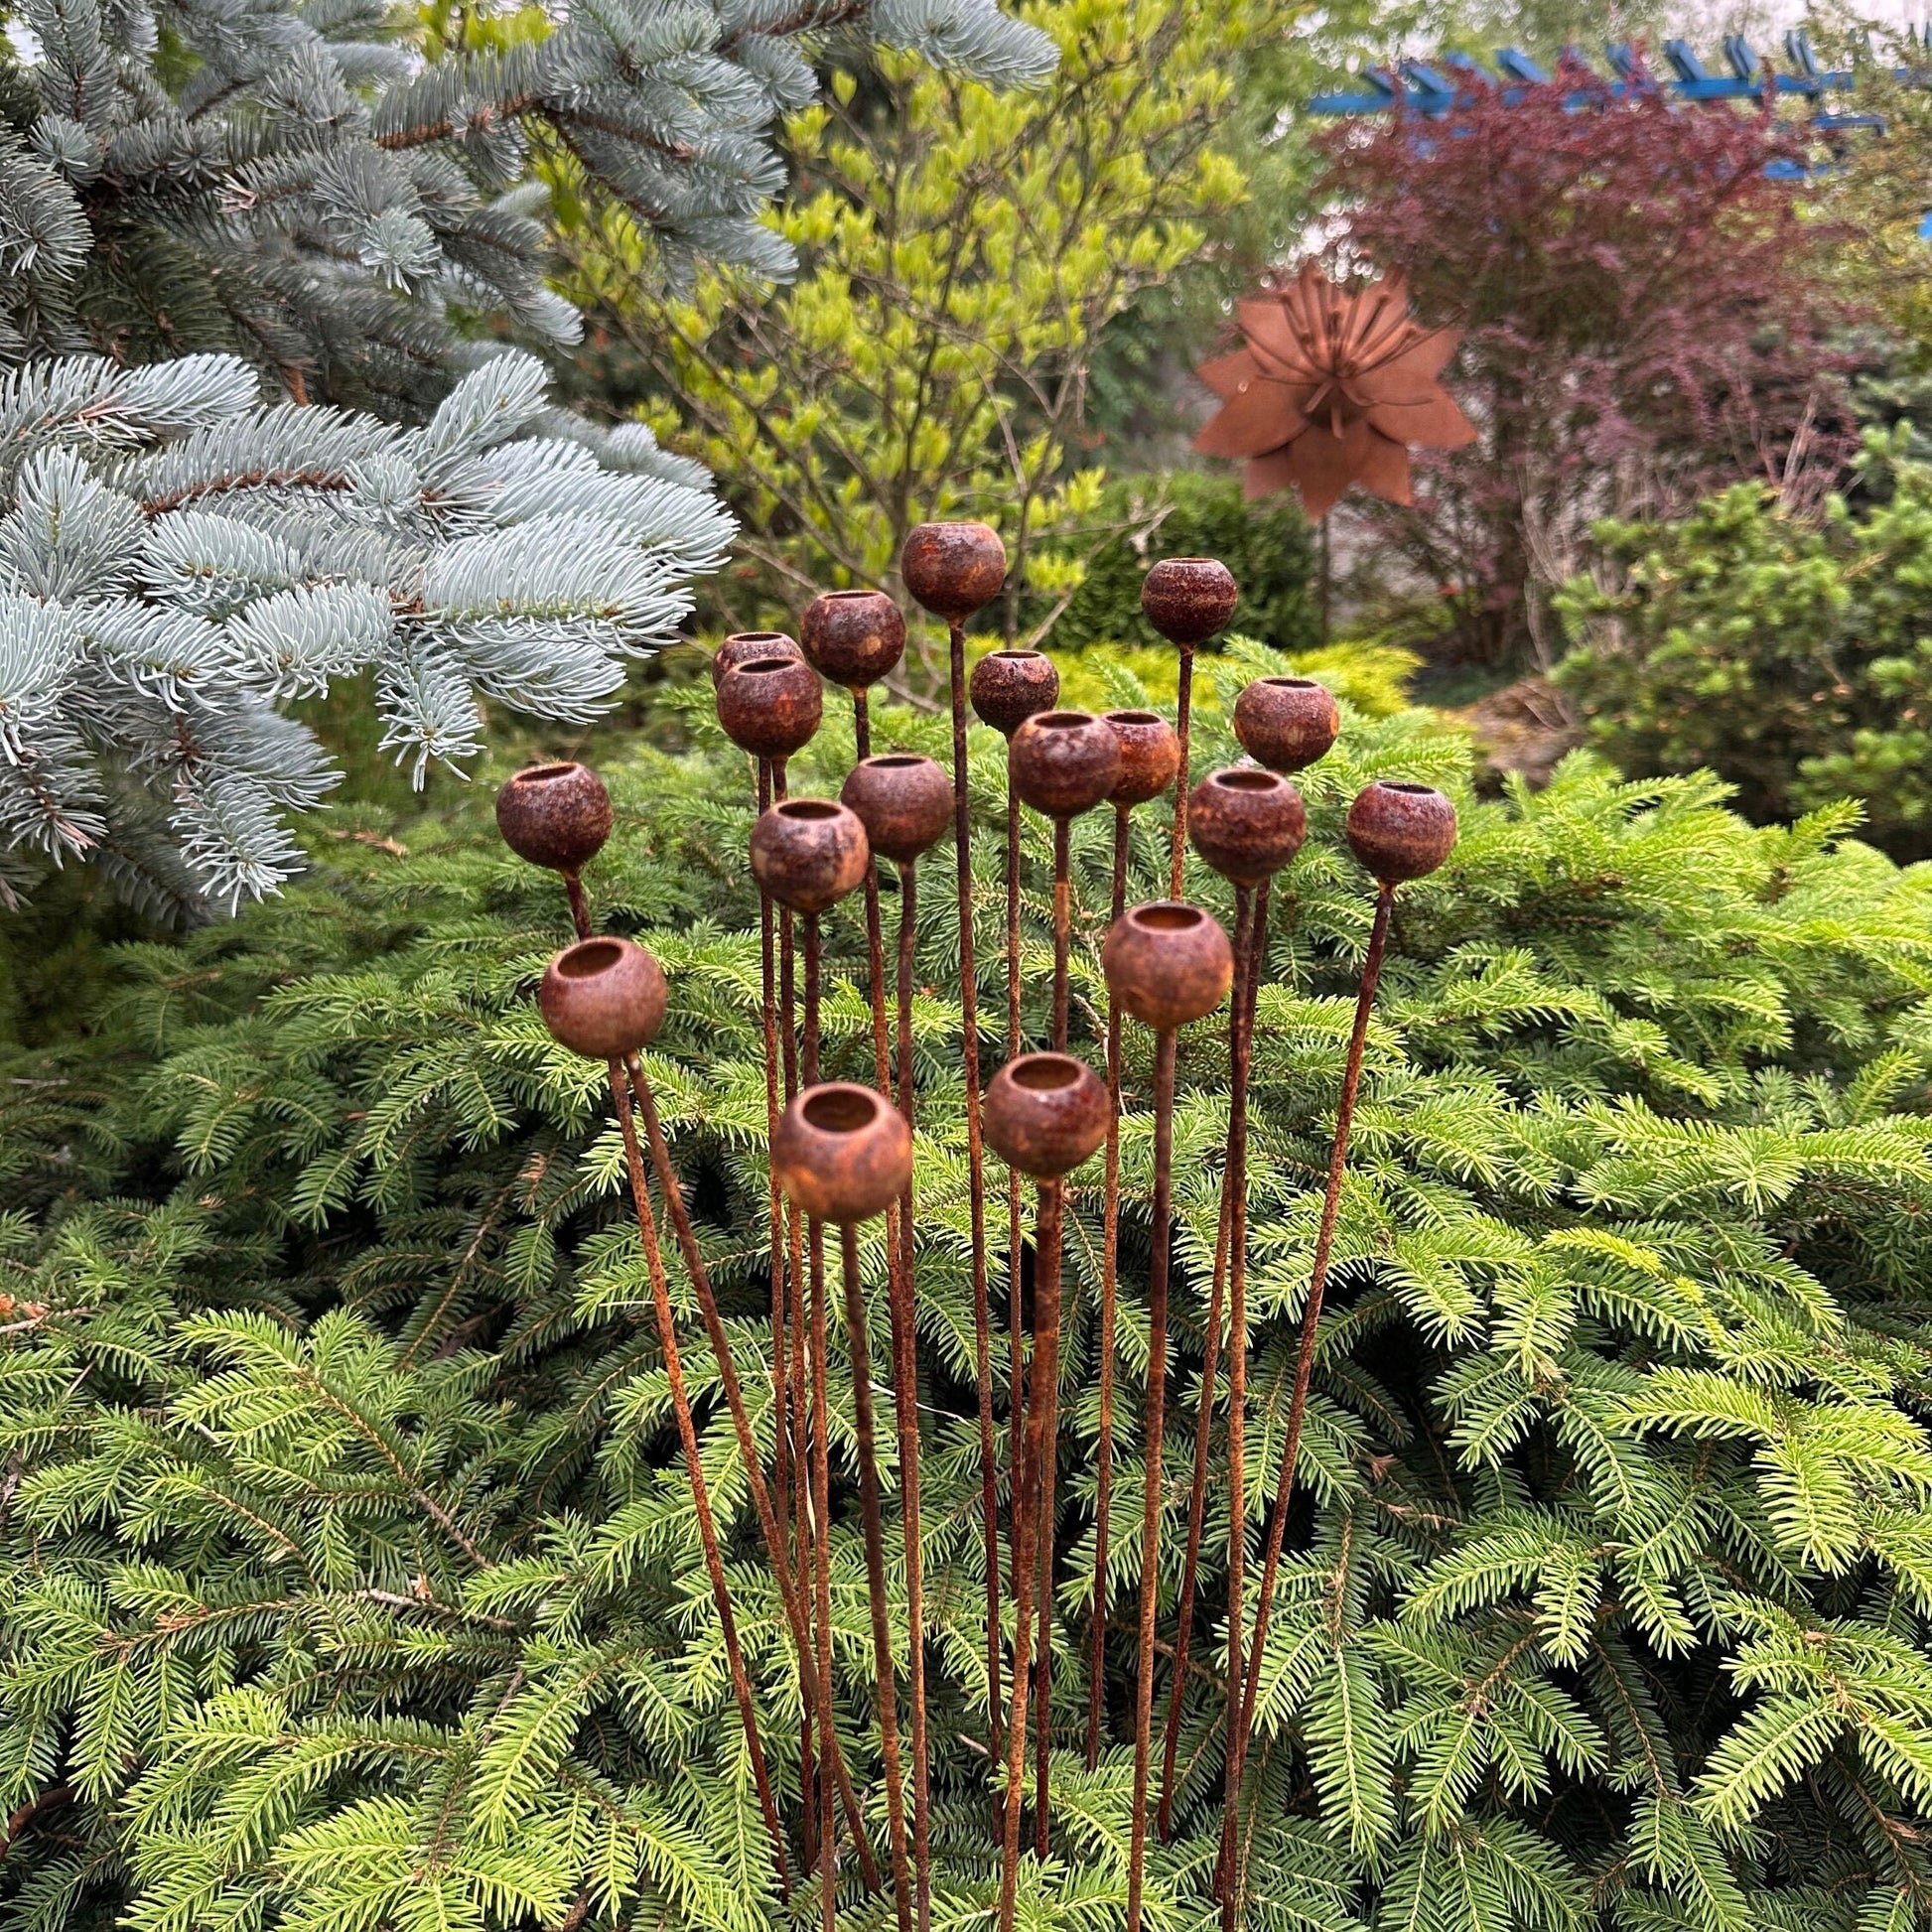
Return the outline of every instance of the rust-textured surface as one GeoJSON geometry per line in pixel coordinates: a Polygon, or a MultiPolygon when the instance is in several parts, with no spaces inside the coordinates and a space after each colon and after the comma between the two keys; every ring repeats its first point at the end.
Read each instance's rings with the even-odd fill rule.
{"type": "Polygon", "coordinates": [[[796,658],[803,655],[799,643],[788,634],[774,631],[732,633],[724,639],[714,652],[710,661],[710,674],[715,688],[727,672],[744,664],[763,658],[786,657],[796,658]]]}
{"type": "Polygon", "coordinates": [[[1216,919],[1198,907],[1175,901],[1156,901],[1132,908],[1112,924],[1103,949],[1103,971],[1115,999],[1132,1017],[1158,1032],[1170,1032],[1203,1017],[1221,1003],[1230,990],[1234,965],[1228,934],[1216,919]]]}
{"type": "Polygon", "coordinates": [[[1013,736],[1011,768],[1013,788],[1031,808],[1057,819],[1085,812],[1107,800],[1119,778],[1121,758],[1119,739],[1111,727],[1094,715],[1075,711],[1051,711],[1030,718],[1013,736]]]}
{"type": "Polygon", "coordinates": [[[906,638],[905,621],[897,604],[883,592],[870,589],[823,593],[808,606],[800,619],[800,641],[805,657],[826,680],[854,691],[887,677],[902,659],[906,638]]]}
{"type": "Polygon", "coordinates": [[[1099,1149],[1106,1135],[1111,1106],[1106,1085],[1084,1061],[1062,1052],[1036,1052],[1009,1061],[988,1085],[983,1106],[988,1141],[1008,1164],[1034,1178],[1057,1178],[1072,1171],[1099,1149]]]}
{"type": "Polygon", "coordinates": [[[1010,738],[1030,718],[1052,709],[1057,703],[1060,682],[1057,669],[1045,653],[1033,649],[1006,649],[989,652],[974,665],[969,682],[970,703],[980,721],[1010,738]]]}
{"type": "Polygon", "coordinates": [[[1245,345],[1204,365],[1198,372],[1223,405],[1194,441],[1203,454],[1244,460],[1244,489],[1250,498],[1294,486],[1311,518],[1322,518],[1354,483],[1393,503],[1411,501],[1410,448],[1461,448],[1476,433],[1438,379],[1459,341],[1458,331],[1426,329],[1410,315],[1407,287],[1399,276],[1343,292],[1310,261],[1290,285],[1236,304],[1236,318],[1245,345]]]}
{"type": "Polygon", "coordinates": [[[1148,572],[1143,581],[1141,602],[1144,614],[1159,634],[1179,645],[1192,647],[1212,637],[1228,622],[1238,603],[1238,587],[1229,569],[1215,558],[1179,557],[1160,560],[1148,572]]]}
{"type": "Polygon", "coordinates": [[[911,1137],[902,1114],[870,1088],[847,1082],[829,1082],[803,1088],[786,1109],[772,1144],[772,1158],[784,1193],[811,1219],[839,1223],[860,1221],[882,1213],[905,1191],[911,1173],[911,1137]]]}
{"type": "Polygon", "coordinates": [[[998,533],[984,523],[964,521],[920,524],[909,533],[901,550],[900,569],[907,591],[925,609],[952,624],[959,624],[997,598],[1005,585],[1008,558],[998,533]]]}
{"type": "Polygon", "coordinates": [[[753,872],[760,888],[795,912],[813,914],[824,911],[860,886],[865,876],[871,852],[863,823],[847,806],[832,800],[800,798],[774,805],[759,816],[751,834],[750,850],[753,872]]]}
{"type": "Polygon", "coordinates": [[[1421,878],[1437,870],[1450,854],[1457,836],[1457,820],[1452,802],[1439,790],[1424,784],[1378,779],[1363,789],[1352,802],[1345,824],[1345,836],[1355,857],[1381,884],[1392,885],[1421,878]]]}
{"type": "Polygon", "coordinates": [[[1173,782],[1179,766],[1179,742],[1173,725],[1153,711],[1128,709],[1104,713],[1104,722],[1113,730],[1120,749],[1120,771],[1108,800],[1118,807],[1131,807],[1153,800],[1173,782]]]}
{"type": "Polygon", "coordinates": [[[1253,679],[1240,693],[1233,712],[1233,730],[1244,751],[1266,768],[1286,774],[1298,772],[1325,756],[1339,735],[1340,721],[1336,700],[1322,685],[1311,679],[1282,676],[1253,679]]]}
{"type": "Polygon", "coordinates": [[[756,757],[774,759],[789,759],[813,739],[822,720],[823,688],[818,675],[800,655],[754,657],[722,675],[715,695],[720,726],[736,746],[756,757]]]}
{"type": "Polygon", "coordinates": [[[613,828],[613,810],[608,791],[597,773],[579,762],[532,765],[516,772],[499,790],[495,803],[496,822],[502,839],[515,854],[533,865],[566,873],[575,873],[602,849],[613,828]]]}
{"type": "Polygon", "coordinates": [[[651,1041],[666,1012],[668,991],[662,970],[650,952],[629,939],[602,936],[584,940],[559,952],[549,963],[539,989],[539,1009],[546,1028],[560,1043],[589,1058],[604,1060],[623,1057],[651,1041]]]}
{"type": "Polygon", "coordinates": [[[910,754],[892,753],[861,759],[848,774],[841,789],[841,802],[860,818],[874,854],[903,866],[922,856],[951,827],[953,815],[952,783],[936,760],[910,754]]]}
{"type": "Polygon", "coordinates": [[[1282,775],[1263,769],[1230,767],[1210,773],[1191,792],[1188,810],[1189,837],[1202,860],[1238,887],[1254,888],[1286,866],[1297,855],[1307,835],[1307,814],[1299,790],[1282,775]]]}

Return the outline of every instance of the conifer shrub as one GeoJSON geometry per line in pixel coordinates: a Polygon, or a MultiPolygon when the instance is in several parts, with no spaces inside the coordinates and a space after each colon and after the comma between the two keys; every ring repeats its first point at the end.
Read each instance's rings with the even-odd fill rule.
{"type": "MultiPolygon", "coordinates": [[[[1849,808],[1754,829],[1709,776],[1628,783],[1581,754],[1543,791],[1475,802],[1467,743],[1426,714],[1350,715],[1337,751],[1306,775],[1313,832],[1281,887],[1256,1055],[1250,1470],[1274,1467],[1370,892],[1338,842],[1345,801],[1373,773],[1446,783],[1464,815],[1458,852],[1398,909],[1259,1712],[1253,1923],[1270,1928],[1908,1932],[1932,1901],[1924,1819],[1932,1806],[1932,1326],[1923,1300],[1932,1257],[1932,882],[1856,841],[1849,808]]],[[[7,1922],[23,1928],[691,1926],[741,1932],[782,1922],[743,1753],[597,1071],[549,1042],[530,994],[567,921],[560,891],[494,845],[482,800],[456,817],[322,842],[311,877],[232,923],[121,955],[121,989],[81,1039],[11,1060],[0,1093],[0,1791],[7,1922]]],[[[765,1345],[763,1110],[748,774],[690,699],[698,756],[613,752],[618,831],[590,880],[602,920],[648,937],[675,989],[650,1064],[754,1396],[765,1345]]],[[[920,923],[918,1223],[938,1924],[961,1927],[991,1908],[964,1153],[947,894],[926,894],[920,923]]],[[[1065,1366],[1055,1863],[1023,1866],[1027,1923],[1075,1930],[1117,1923],[1126,1882],[1128,1641],[1117,1635],[1100,1768],[1081,1768],[1099,1202],[1097,1166],[1072,1181],[1065,1366]]],[[[1184,1038],[1177,1124],[1180,1343],[1167,1489],[1177,1566],[1226,1102],[1224,1039],[1209,1022],[1184,1038]]],[[[773,1762],[794,1806],[796,1685],[710,1358],[678,1277],[691,1376],[773,1762]]],[[[1115,1613],[1131,1604],[1142,1504],[1134,1447],[1144,1360],[1149,1042],[1130,1027],[1115,1613]]],[[[1203,1923],[1218,1821],[1221,1699],[1209,1674],[1188,1690],[1174,1840],[1152,1858],[1153,1923],[1203,1923]]],[[[836,1497],[837,1670],[848,1751],[878,1801],[861,1539],[849,1487],[836,1497]]],[[[828,1071],[867,1076],[861,930],[848,907],[829,919],[828,1071]]],[[[1076,1036],[1097,1032],[1109,825],[1077,823],[1076,1036]]],[[[974,740],[989,999],[998,968],[1001,743],[974,740]]],[[[829,724],[793,789],[834,790],[851,744],[829,724]]],[[[940,752],[943,720],[882,712],[874,742],[940,752]]],[[[1137,884],[1158,891],[1166,825],[1140,815],[1137,884]]],[[[1029,1012],[1044,1015],[1050,965],[1034,926],[1029,1012]]],[[[1228,684],[1278,660],[1246,652],[1203,672],[1228,684]]],[[[1225,1527],[1210,1520],[1205,1605],[1218,1596],[1225,1527]]],[[[1199,769],[1233,751],[1204,707],[1199,769]]],[[[1032,826],[1030,910],[1037,918],[1046,837],[1032,826]]],[[[869,1229],[863,1260],[883,1302],[883,1252],[869,1229]]]]}

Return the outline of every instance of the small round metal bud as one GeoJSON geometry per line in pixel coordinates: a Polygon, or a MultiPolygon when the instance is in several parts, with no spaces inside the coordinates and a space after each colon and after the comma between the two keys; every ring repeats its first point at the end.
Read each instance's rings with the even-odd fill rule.
{"type": "Polygon", "coordinates": [[[1251,681],[1238,696],[1233,715],[1233,729],[1245,752],[1269,769],[1286,773],[1298,772],[1326,755],[1339,735],[1339,709],[1331,693],[1313,680],[1291,677],[1267,677],[1251,681]]]}
{"type": "Polygon", "coordinates": [[[1153,627],[1171,641],[1183,646],[1197,645],[1220,630],[1232,616],[1239,598],[1237,583],[1224,564],[1211,558],[1168,558],[1155,564],[1142,583],[1142,610],[1153,627]]]}
{"type": "Polygon", "coordinates": [[[1233,973],[1232,948],[1226,932],[1217,920],[1198,907],[1176,901],[1155,901],[1129,909],[1110,929],[1103,950],[1103,971],[1113,995],[1132,1016],[1157,1032],[1172,1032],[1207,1015],[1228,995],[1233,973]]]}
{"type": "Polygon", "coordinates": [[[1119,710],[1104,714],[1104,721],[1113,729],[1121,750],[1121,773],[1109,797],[1115,805],[1130,807],[1147,802],[1164,792],[1174,780],[1179,764],[1179,743],[1173,728],[1156,713],[1143,710],[1119,710]]]}
{"type": "Polygon", "coordinates": [[[1357,860],[1383,885],[1391,886],[1423,877],[1437,870],[1451,852],[1457,837],[1457,817],[1451,801],[1438,789],[1418,783],[1377,779],[1358,793],[1348,812],[1344,833],[1357,860]]]}
{"type": "Polygon", "coordinates": [[[822,718],[823,690],[817,674],[801,655],[754,658],[726,673],[717,684],[717,708],[720,725],[736,745],[755,757],[785,759],[800,751],[816,733],[822,718]]]}
{"type": "Polygon", "coordinates": [[[861,760],[849,773],[842,786],[841,800],[863,823],[872,853],[901,864],[911,863],[929,849],[953,823],[955,802],[951,780],[933,759],[910,754],[885,754],[861,760]]]}
{"type": "Polygon", "coordinates": [[[601,1060],[619,1059],[644,1046],[654,1037],[666,1011],[668,995],[664,974],[652,954],[629,939],[602,936],[584,940],[558,953],[550,962],[539,988],[539,1009],[547,1030],[560,1043],[585,1056],[601,1060]]]}
{"type": "Polygon", "coordinates": [[[874,1217],[902,1195],[910,1180],[912,1158],[911,1133],[901,1113],[872,1089],[852,1083],[834,1082],[806,1087],[795,1096],[780,1119],[771,1143],[771,1162],[780,1189],[804,1214],[815,1220],[847,1224],[874,1217]]]}
{"type": "Polygon", "coordinates": [[[1004,588],[1007,566],[1005,548],[998,534],[984,523],[972,522],[923,523],[910,532],[901,551],[900,568],[908,592],[923,608],[951,623],[958,623],[992,602],[1004,588]]]}
{"type": "Polygon", "coordinates": [[[857,814],[839,802],[801,797],[773,805],[759,816],[751,835],[750,853],[754,873],[761,889],[797,913],[820,913],[857,888],[865,877],[871,851],[864,826],[857,814]]]}
{"type": "Polygon", "coordinates": [[[1059,673],[1049,657],[1038,650],[995,650],[980,658],[973,668],[969,682],[969,699],[980,721],[1010,738],[1028,719],[1052,709],[1058,699],[1059,673]]]}
{"type": "Polygon", "coordinates": [[[1058,1179],[1088,1159],[1106,1138],[1111,1106],[1106,1085],[1085,1062],[1059,1051],[1023,1054],[1004,1065],[987,1086],[982,1107],[985,1137],[1010,1167],[1038,1179],[1058,1179]]]}
{"type": "Polygon", "coordinates": [[[1307,814],[1298,788],[1278,773],[1252,767],[1232,767],[1212,772],[1193,788],[1188,803],[1187,833],[1196,851],[1207,864],[1239,887],[1257,887],[1287,865],[1299,853],[1307,834],[1307,814]]]}
{"type": "Polygon", "coordinates": [[[820,594],[806,609],[801,619],[800,639],[805,657],[825,679],[853,691],[861,690],[887,676],[901,660],[906,638],[904,619],[896,603],[882,591],[850,590],[820,594]]]}
{"type": "Polygon", "coordinates": [[[795,639],[784,633],[771,630],[730,634],[721,642],[709,662],[714,688],[727,672],[749,662],[769,657],[801,657],[803,653],[795,639]]]}
{"type": "Polygon", "coordinates": [[[574,874],[603,848],[613,827],[613,808],[608,792],[597,772],[576,761],[526,766],[505,782],[496,796],[495,815],[500,835],[512,851],[532,865],[574,874]]]}
{"type": "Polygon", "coordinates": [[[1112,728],[1101,719],[1083,712],[1053,711],[1030,718],[1011,740],[1011,778],[1017,795],[1035,810],[1054,818],[1070,818],[1108,799],[1119,779],[1121,763],[1120,741],[1112,728]]]}

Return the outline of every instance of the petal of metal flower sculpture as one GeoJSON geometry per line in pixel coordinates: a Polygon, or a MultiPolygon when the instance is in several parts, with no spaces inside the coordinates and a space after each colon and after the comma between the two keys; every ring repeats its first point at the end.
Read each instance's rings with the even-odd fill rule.
{"type": "Polygon", "coordinates": [[[1247,345],[1204,364],[1198,372],[1224,405],[1194,440],[1203,454],[1245,459],[1244,489],[1249,499],[1295,485],[1311,518],[1320,519],[1354,482],[1392,502],[1410,502],[1410,447],[1452,449],[1472,441],[1476,433],[1438,379],[1459,340],[1458,330],[1426,330],[1409,314],[1407,286],[1399,275],[1349,293],[1338,290],[1311,261],[1289,287],[1238,303],[1237,318],[1247,345]]]}

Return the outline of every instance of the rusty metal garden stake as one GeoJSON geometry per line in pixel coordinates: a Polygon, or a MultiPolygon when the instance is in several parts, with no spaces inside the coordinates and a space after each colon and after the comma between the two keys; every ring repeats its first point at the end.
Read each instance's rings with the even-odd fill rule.
{"type": "Polygon", "coordinates": [[[1376,908],[1364,961],[1342,1081],[1322,1208],[1299,1337],[1296,1373],[1274,1502],[1269,1519],[1254,1623],[1238,1698],[1232,1706],[1218,1878],[1226,1932],[1233,1932],[1241,1917],[1244,1876],[1238,1843],[1239,1809],[1273,1593],[1278,1575],[1339,1205],[1368,1026],[1377,989],[1397,885],[1435,872],[1453,847],[1457,828],[1454,807],[1443,793],[1424,785],[1377,780],[1355,798],[1345,831],[1356,857],[1378,881],[1376,908]]]}
{"type": "Polygon", "coordinates": [[[1220,630],[1232,616],[1238,601],[1238,587],[1225,565],[1211,558],[1169,558],[1155,564],[1142,583],[1142,610],[1154,628],[1179,648],[1175,725],[1179,748],[1178,775],[1171,850],[1170,896],[1177,899],[1181,889],[1190,771],[1190,717],[1194,648],[1220,630]]]}
{"type": "Polygon", "coordinates": [[[993,1435],[990,1308],[988,1300],[983,1196],[984,1176],[970,824],[971,820],[964,621],[1000,594],[1005,582],[1006,554],[997,533],[982,523],[937,523],[920,525],[909,534],[900,557],[902,580],[917,602],[948,624],[962,1020],[962,1047],[968,1151],[976,1367],[986,1580],[989,1710],[996,1732],[1001,1705],[997,1471],[993,1435]]]}

